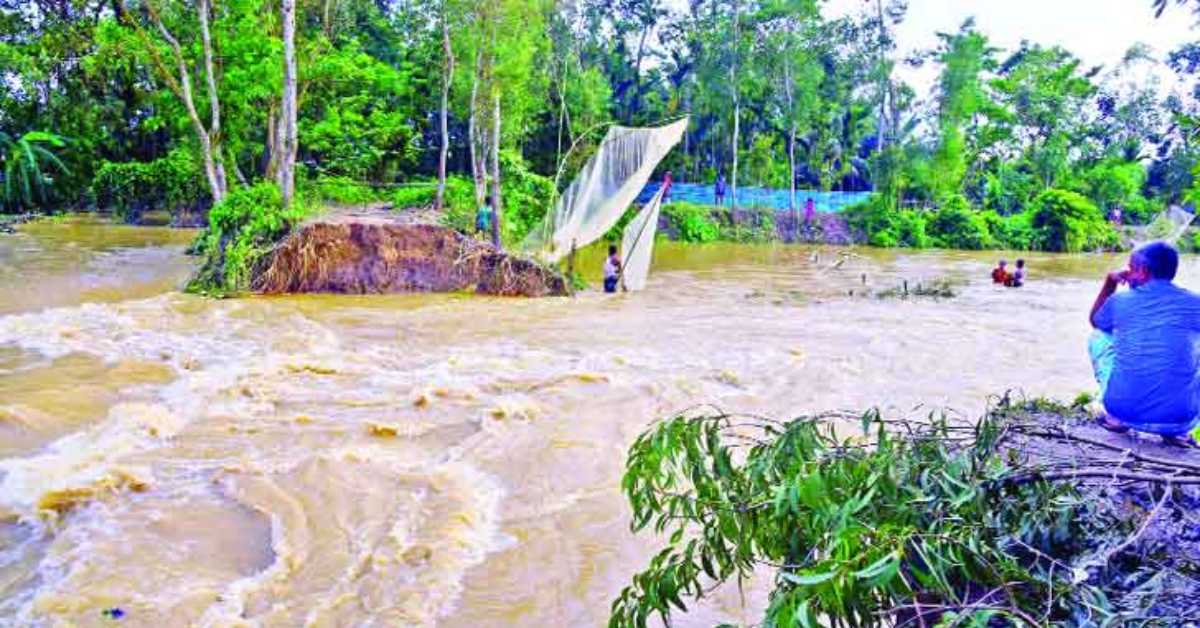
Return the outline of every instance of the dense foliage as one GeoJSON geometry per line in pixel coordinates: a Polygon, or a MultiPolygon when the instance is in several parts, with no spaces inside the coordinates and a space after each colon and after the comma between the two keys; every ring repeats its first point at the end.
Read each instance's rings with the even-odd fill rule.
{"type": "Polygon", "coordinates": [[[1049,189],[1042,192],[1035,200],[1030,222],[1033,233],[1032,245],[1044,250],[1074,252],[1116,246],[1117,239],[1115,231],[1092,202],[1078,193],[1056,189],[1049,189]]]}
{"type": "Polygon", "coordinates": [[[701,599],[720,583],[747,577],[765,566],[776,573],[763,626],[943,625],[938,619],[954,619],[954,625],[1074,625],[1101,625],[1112,617],[1105,596],[1070,567],[1075,557],[1083,557],[1090,534],[1106,526],[1119,533],[1114,521],[1094,514],[1071,486],[1044,482],[1005,450],[1004,440],[1015,427],[1006,410],[992,413],[978,424],[957,425],[935,416],[928,421],[887,421],[874,411],[863,414],[858,435],[839,435],[831,416],[809,417],[785,422],[750,416],[686,415],[667,420],[639,437],[630,450],[622,486],[633,509],[633,530],[652,530],[665,545],[613,603],[610,626],[644,626],[657,614],[669,625],[672,612],[686,610],[686,599],[701,599]]]}
{"type": "Polygon", "coordinates": [[[90,189],[96,204],[111,207],[116,215],[127,222],[137,222],[143,212],[150,209],[165,209],[174,216],[195,212],[212,200],[204,186],[194,152],[184,148],[177,148],[168,153],[165,157],[148,162],[103,163],[97,169],[90,189]]]}
{"type": "Polygon", "coordinates": [[[274,243],[313,210],[303,203],[297,203],[285,211],[278,187],[268,182],[235,191],[210,211],[210,227],[198,238],[193,248],[204,257],[205,263],[188,287],[188,291],[216,295],[226,295],[248,290],[255,266],[274,243]]]}
{"type": "MultiPolygon", "coordinates": [[[[399,185],[436,180],[443,144],[450,178],[447,223],[463,226],[499,177],[504,239],[514,243],[529,230],[554,194],[547,181],[561,171],[563,186],[592,151],[606,123],[653,124],[688,112],[692,119],[683,141],[662,166],[682,181],[710,182],[723,173],[738,211],[738,185],[876,191],[876,200],[853,221],[866,241],[883,246],[1020,247],[1100,247],[1111,240],[1095,226],[1050,220],[1073,204],[1043,196],[1050,190],[1079,194],[1106,217],[1120,209],[1125,223],[1144,224],[1168,205],[1192,200],[1199,110],[1200,44],[1187,44],[1159,59],[1137,44],[1113,67],[1091,68],[1063,48],[1028,44],[1004,52],[991,43],[983,26],[969,21],[910,62],[933,64],[940,74],[928,99],[896,78],[895,28],[906,16],[905,2],[881,0],[836,18],[817,0],[553,2],[546,0],[329,0],[299,4],[299,159],[310,197],[351,204],[389,200],[399,185]],[[1180,87],[1167,87],[1156,76],[1173,72],[1180,87]],[[444,86],[446,117],[444,140],[441,125],[444,86]],[[1050,222],[1032,225],[1038,211],[1050,222]]],[[[36,0],[0,3],[0,138],[5,210],[43,209],[92,202],[132,220],[145,208],[176,210],[207,206],[203,191],[215,176],[231,191],[275,180],[279,165],[283,61],[277,5],[254,0],[194,3],[177,0],[36,0]]],[[[673,210],[683,237],[697,241],[762,237],[776,216],[727,217],[685,206],[673,210]]],[[[1161,19],[1190,19],[1174,12],[1161,19]]]]}

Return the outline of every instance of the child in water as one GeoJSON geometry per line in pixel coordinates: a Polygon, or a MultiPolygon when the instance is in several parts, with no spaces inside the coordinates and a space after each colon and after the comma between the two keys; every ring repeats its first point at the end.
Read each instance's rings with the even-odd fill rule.
{"type": "Polygon", "coordinates": [[[998,261],[998,266],[992,271],[991,276],[994,284],[998,284],[1003,285],[1008,283],[1009,279],[1009,274],[1007,270],[1007,261],[1003,259],[998,261]]]}
{"type": "Polygon", "coordinates": [[[608,256],[605,260],[603,268],[604,286],[605,293],[615,293],[617,290],[617,286],[621,269],[621,260],[619,256],[615,245],[610,245],[608,251],[608,256]]]}
{"type": "Polygon", "coordinates": [[[1025,262],[1023,259],[1016,259],[1016,270],[1010,275],[1005,283],[1006,286],[1011,287],[1021,287],[1024,283],[1026,277],[1025,262]]]}

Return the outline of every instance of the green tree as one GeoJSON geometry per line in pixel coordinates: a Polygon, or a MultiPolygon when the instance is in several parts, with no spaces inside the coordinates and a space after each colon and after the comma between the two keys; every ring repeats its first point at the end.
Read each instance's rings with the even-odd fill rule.
{"type": "Polygon", "coordinates": [[[942,43],[937,55],[943,69],[938,82],[938,142],[933,159],[933,194],[935,198],[961,193],[968,167],[974,158],[968,136],[968,129],[977,115],[990,109],[989,96],[985,90],[984,73],[995,68],[994,56],[996,49],[990,46],[986,37],[975,29],[973,20],[967,20],[956,34],[939,33],[942,43]]]}
{"type": "Polygon", "coordinates": [[[15,138],[0,130],[0,170],[4,176],[4,206],[11,209],[31,209],[38,203],[46,203],[51,197],[53,178],[47,175],[46,168],[52,168],[64,174],[69,171],[55,152],[66,147],[66,140],[49,132],[32,131],[15,138]]]}

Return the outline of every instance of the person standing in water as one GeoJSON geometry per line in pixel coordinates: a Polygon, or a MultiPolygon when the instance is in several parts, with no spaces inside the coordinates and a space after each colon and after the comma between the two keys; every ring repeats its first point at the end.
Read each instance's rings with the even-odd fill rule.
{"type": "Polygon", "coordinates": [[[607,293],[616,293],[620,274],[622,269],[622,264],[616,245],[610,245],[608,249],[608,255],[603,265],[604,291],[607,293]]]}
{"type": "Polygon", "coordinates": [[[669,197],[673,181],[671,171],[667,170],[664,175],[662,186],[662,192],[661,203],[665,204],[669,202],[669,197]]]}
{"type": "Polygon", "coordinates": [[[1025,262],[1023,259],[1017,259],[1015,263],[1016,269],[1007,279],[1005,283],[1007,287],[1022,287],[1026,279],[1025,262]]]}
{"type": "Polygon", "coordinates": [[[723,206],[726,192],[726,186],[725,179],[723,174],[719,174],[716,180],[714,189],[715,197],[716,206],[723,206]]]}
{"type": "Polygon", "coordinates": [[[998,284],[1003,285],[1007,283],[1009,279],[1009,274],[1007,270],[1007,261],[1003,259],[998,261],[998,266],[992,271],[991,276],[994,284],[998,284]]]}

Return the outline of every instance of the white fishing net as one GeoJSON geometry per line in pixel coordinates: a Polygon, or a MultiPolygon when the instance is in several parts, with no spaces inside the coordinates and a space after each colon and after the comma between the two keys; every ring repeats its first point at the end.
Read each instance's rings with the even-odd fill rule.
{"type": "Polygon", "coordinates": [[[549,263],[557,262],[569,253],[572,247],[581,248],[601,238],[622,216],[644,187],[656,166],[680,140],[688,122],[687,117],[667,125],[650,128],[610,127],[596,152],[561,196],[541,228],[534,230],[521,246],[523,250],[549,263]]]}
{"type": "Polygon", "coordinates": [[[1128,244],[1132,249],[1149,242],[1161,240],[1173,245],[1182,237],[1194,220],[1195,215],[1178,206],[1172,206],[1158,215],[1146,225],[1132,228],[1129,232],[1129,240],[1128,244]]]}
{"type": "Polygon", "coordinates": [[[650,266],[662,199],[664,189],[660,188],[651,199],[624,229],[621,250],[622,265],[621,284],[624,289],[630,291],[638,291],[644,289],[650,266]]]}

